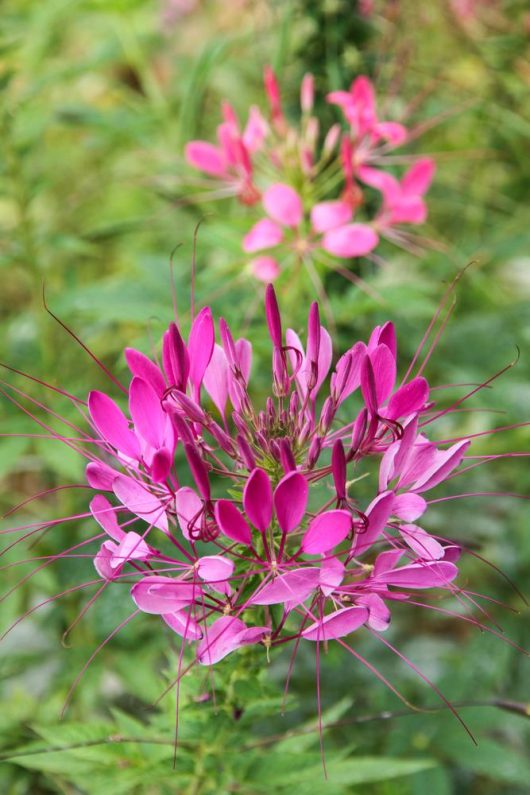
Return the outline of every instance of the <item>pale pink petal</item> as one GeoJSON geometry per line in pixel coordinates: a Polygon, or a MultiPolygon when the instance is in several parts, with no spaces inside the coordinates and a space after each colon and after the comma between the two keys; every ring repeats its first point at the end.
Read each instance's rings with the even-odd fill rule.
{"type": "Polygon", "coordinates": [[[371,226],[364,224],[349,224],[326,232],[322,240],[322,247],[329,253],[335,256],[346,258],[363,256],[369,253],[378,245],[379,239],[377,234],[371,226]]]}
{"type": "Polygon", "coordinates": [[[301,547],[303,552],[307,554],[315,554],[324,553],[332,549],[344,540],[348,535],[352,529],[352,519],[350,513],[344,510],[333,510],[318,515],[312,520],[303,538],[301,547]]]}
{"type": "Polygon", "coordinates": [[[89,508],[94,518],[102,528],[114,541],[121,542],[125,534],[118,522],[117,517],[117,510],[110,502],[107,498],[102,495],[96,495],[89,504],[89,508]]]}
{"type": "Polygon", "coordinates": [[[114,481],[113,486],[113,490],[120,501],[126,507],[134,514],[145,521],[150,525],[161,529],[163,532],[168,533],[168,527],[167,518],[164,505],[157,497],[149,492],[143,485],[129,477],[120,474],[114,481]]]}
{"type": "Polygon", "coordinates": [[[293,471],[284,476],[280,481],[274,492],[273,499],[275,511],[279,526],[283,533],[291,533],[300,523],[304,516],[307,505],[308,495],[308,486],[306,478],[299,472],[293,471]]]}
{"type": "Polygon", "coordinates": [[[278,261],[272,257],[268,256],[261,256],[252,259],[249,263],[250,269],[254,277],[265,283],[273,282],[280,274],[281,270],[278,261]]]}
{"type": "Polygon", "coordinates": [[[125,534],[118,547],[113,554],[111,564],[111,568],[118,568],[122,566],[129,560],[137,560],[144,561],[152,557],[152,551],[140,535],[133,530],[125,534]]]}
{"type": "Polygon", "coordinates": [[[274,247],[283,241],[283,232],[280,226],[268,218],[264,218],[257,222],[245,236],[242,245],[245,252],[250,253],[274,247]]]}
{"type": "Polygon", "coordinates": [[[111,398],[99,391],[91,391],[88,398],[88,408],[92,421],[103,438],[113,447],[125,455],[136,460],[140,457],[140,449],[138,441],[135,435],[129,428],[129,423],[123,412],[111,398]]]}
{"type": "Polygon", "coordinates": [[[316,641],[323,641],[335,639],[343,637],[354,631],[367,622],[369,615],[368,609],[364,607],[349,607],[337,611],[326,616],[308,627],[302,632],[302,636],[307,640],[316,641]]]}
{"type": "Polygon", "coordinates": [[[175,507],[178,523],[184,536],[187,540],[191,539],[194,529],[196,533],[200,529],[203,510],[203,504],[201,500],[193,489],[189,487],[182,487],[175,493],[175,507]]]}
{"type": "Polygon", "coordinates": [[[425,491],[433,488],[447,478],[450,473],[460,464],[466,451],[470,444],[470,440],[464,440],[455,444],[447,450],[442,452],[437,451],[434,464],[415,482],[414,489],[417,491],[425,491]]]}
{"type": "Polygon", "coordinates": [[[392,507],[392,514],[402,520],[410,522],[415,520],[425,513],[427,507],[427,503],[420,495],[410,492],[398,495],[394,499],[392,507]]]}
{"type": "Polygon", "coordinates": [[[226,162],[222,150],[218,147],[208,142],[196,140],[188,143],[185,148],[185,158],[190,165],[213,176],[221,177],[226,175],[226,162]]]}
{"type": "Polygon", "coordinates": [[[390,623],[391,617],[390,611],[381,597],[376,594],[367,594],[356,599],[356,604],[367,608],[369,613],[369,617],[366,623],[368,627],[376,631],[385,631],[388,627],[390,623]]]}
{"type": "Polygon", "coordinates": [[[268,215],[275,221],[283,226],[295,228],[300,225],[303,218],[303,207],[301,199],[297,192],[287,184],[277,183],[267,189],[263,196],[263,205],[268,215]]]}
{"type": "Polygon", "coordinates": [[[98,574],[102,579],[109,580],[113,579],[118,573],[111,565],[112,557],[118,546],[111,541],[104,541],[94,558],[94,566],[98,574]]]}
{"type": "Polygon", "coordinates": [[[430,536],[427,532],[417,525],[411,524],[404,524],[399,529],[402,537],[409,547],[421,558],[425,560],[439,560],[444,558],[444,549],[438,541],[430,536]]]}
{"type": "Polygon", "coordinates": [[[198,623],[184,610],[162,614],[162,618],[167,625],[180,636],[189,641],[199,640],[203,637],[203,633],[198,623]]]}
{"type": "Polygon", "coordinates": [[[289,603],[291,607],[303,602],[320,583],[320,570],[316,568],[302,568],[290,571],[277,577],[258,590],[248,602],[254,605],[267,605],[285,603],[289,603]]]}
{"type": "Polygon", "coordinates": [[[248,478],[243,493],[243,504],[246,514],[254,526],[261,532],[265,532],[269,526],[272,518],[273,500],[272,488],[269,477],[263,469],[255,468],[248,478]]]}
{"type": "Polygon", "coordinates": [[[324,233],[330,230],[348,223],[351,219],[353,214],[350,205],[345,202],[339,200],[335,201],[328,201],[316,204],[311,211],[311,223],[315,232],[320,233],[324,233]]]}

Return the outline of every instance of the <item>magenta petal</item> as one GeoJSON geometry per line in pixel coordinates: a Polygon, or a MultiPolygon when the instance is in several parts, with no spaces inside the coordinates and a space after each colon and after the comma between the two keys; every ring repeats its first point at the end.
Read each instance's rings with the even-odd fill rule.
{"type": "Polygon", "coordinates": [[[107,491],[111,491],[113,482],[119,473],[107,465],[102,462],[90,462],[86,467],[85,471],[88,484],[94,489],[107,491]]]}
{"type": "Polygon", "coordinates": [[[89,504],[89,508],[94,518],[105,531],[114,541],[121,542],[125,535],[117,520],[117,510],[110,502],[107,498],[102,495],[96,495],[89,504]]]}
{"type": "Polygon", "coordinates": [[[111,565],[113,555],[118,546],[111,541],[104,541],[94,558],[94,566],[98,574],[102,579],[109,580],[113,579],[118,573],[111,565]]]}
{"type": "Polygon", "coordinates": [[[216,591],[228,595],[232,592],[228,580],[232,576],[234,569],[234,565],[233,561],[225,557],[217,555],[211,556],[204,556],[198,559],[196,566],[198,575],[201,579],[210,585],[216,591]]]}
{"type": "Polygon", "coordinates": [[[283,533],[290,533],[298,526],[304,516],[307,505],[308,495],[308,485],[305,477],[300,472],[294,471],[284,476],[280,481],[274,492],[273,498],[274,502],[274,506],[278,522],[283,533]]]}
{"type": "Polygon", "coordinates": [[[250,528],[242,515],[235,505],[229,500],[222,499],[217,501],[215,508],[215,514],[216,520],[223,534],[234,541],[249,546],[253,543],[250,528]]]}
{"type": "Polygon", "coordinates": [[[112,557],[111,564],[112,568],[120,567],[130,560],[139,560],[143,561],[147,560],[151,557],[152,553],[149,547],[140,535],[133,531],[124,534],[124,537],[112,557]]]}
{"type": "Polygon", "coordinates": [[[139,351],[131,348],[125,348],[125,358],[132,375],[141,378],[151,386],[159,398],[163,397],[166,387],[164,377],[161,371],[149,358],[139,351]]]}
{"type": "Polygon", "coordinates": [[[216,177],[225,176],[226,164],[221,149],[208,142],[197,140],[188,143],[185,148],[185,157],[188,163],[194,167],[216,177]]]}
{"type": "Polygon", "coordinates": [[[368,522],[368,526],[365,531],[357,536],[355,544],[355,552],[358,554],[368,548],[377,538],[384,528],[392,512],[393,503],[395,498],[393,492],[388,491],[377,496],[370,504],[365,512],[368,522]]]}
{"type": "Polygon", "coordinates": [[[336,588],[340,586],[344,578],[346,569],[344,564],[337,557],[330,557],[323,560],[320,570],[320,588],[324,596],[329,596],[336,588]]]}
{"type": "Polygon", "coordinates": [[[223,616],[215,621],[204,633],[204,637],[197,649],[197,660],[204,665],[213,665],[236,649],[246,645],[257,643],[270,632],[269,627],[253,627],[249,628],[238,618],[231,616],[223,616]]]}
{"type": "Polygon", "coordinates": [[[140,435],[149,445],[156,449],[163,447],[164,443],[166,422],[166,415],[161,405],[160,399],[149,383],[140,378],[135,376],[132,380],[129,391],[129,410],[134,423],[136,433],[140,435]]]}
{"type": "Polygon", "coordinates": [[[209,307],[204,307],[195,318],[190,333],[188,343],[188,349],[190,364],[189,378],[195,390],[195,399],[198,400],[198,395],[205,371],[212,357],[215,340],[215,333],[212,315],[211,311],[209,307]]]}
{"type": "Polygon", "coordinates": [[[268,476],[264,470],[256,467],[252,472],[248,478],[243,493],[243,504],[246,514],[254,526],[261,532],[265,532],[269,526],[272,518],[273,497],[271,484],[268,476]]]}
{"type": "Polygon", "coordinates": [[[453,563],[444,561],[438,562],[425,562],[421,564],[411,564],[380,575],[376,578],[380,582],[405,588],[420,589],[438,587],[444,587],[450,583],[458,574],[458,569],[453,563]]]}
{"type": "Polygon", "coordinates": [[[186,582],[169,577],[154,575],[145,577],[133,585],[131,589],[131,595],[138,608],[144,612],[152,614],[163,614],[177,611],[191,604],[196,600],[201,601],[201,586],[196,583],[186,582]]]}
{"type": "Polygon", "coordinates": [[[314,623],[302,632],[302,636],[307,640],[316,641],[323,641],[335,639],[343,637],[354,631],[367,622],[369,615],[369,611],[364,607],[349,607],[337,611],[326,616],[322,619],[314,623]]]}
{"type": "Polygon", "coordinates": [[[253,595],[249,601],[250,604],[267,605],[283,603],[289,603],[293,606],[302,603],[319,584],[321,571],[317,568],[300,568],[279,576],[264,586],[253,595]]]}
{"type": "Polygon", "coordinates": [[[332,549],[344,540],[352,529],[352,519],[350,513],[344,510],[333,510],[318,515],[311,522],[303,538],[301,546],[303,552],[307,554],[315,554],[324,553],[332,549]]]}
{"type": "Polygon", "coordinates": [[[390,623],[391,617],[390,611],[381,597],[376,594],[367,594],[356,599],[356,604],[367,608],[369,613],[369,617],[366,623],[368,627],[376,631],[385,631],[388,627],[390,623]]]}
{"type": "Polygon", "coordinates": [[[318,233],[324,233],[330,230],[348,223],[352,217],[352,209],[346,202],[338,201],[327,201],[315,205],[311,211],[311,221],[314,231],[318,233]]]}
{"type": "Polygon", "coordinates": [[[377,401],[380,407],[387,399],[393,390],[396,378],[396,361],[389,348],[384,344],[379,344],[374,351],[369,354],[373,369],[375,382],[377,401]]]}
{"type": "Polygon", "coordinates": [[[397,495],[394,499],[392,506],[392,514],[400,519],[410,522],[414,521],[425,513],[427,506],[426,501],[419,495],[412,492],[397,495]]]}
{"type": "Polygon", "coordinates": [[[203,633],[198,623],[184,610],[162,614],[162,618],[171,629],[179,635],[189,641],[199,640],[203,637],[203,633]]]}
{"type": "Polygon", "coordinates": [[[424,491],[433,488],[447,478],[450,473],[460,464],[470,443],[468,439],[455,444],[447,450],[441,452],[437,451],[434,463],[417,481],[413,488],[418,491],[424,491]]]}
{"type": "Polygon", "coordinates": [[[426,193],[429,188],[433,178],[436,168],[435,162],[430,158],[420,158],[406,173],[401,181],[401,185],[404,192],[408,194],[422,195],[426,193]]]}
{"type": "Polygon", "coordinates": [[[102,437],[113,447],[125,455],[137,460],[140,456],[140,450],[137,438],[129,428],[129,423],[123,412],[111,398],[99,391],[91,391],[88,398],[88,407],[91,418],[102,437]]]}
{"type": "Polygon", "coordinates": [[[408,136],[406,128],[402,125],[396,122],[381,122],[376,125],[374,130],[377,135],[385,139],[393,146],[399,146],[405,142],[408,136]]]}
{"type": "Polygon", "coordinates": [[[154,454],[150,464],[151,477],[155,483],[161,483],[166,480],[170,472],[173,462],[173,454],[166,448],[164,448],[159,450],[154,454]]]}
{"type": "Polygon", "coordinates": [[[129,477],[120,474],[114,481],[113,486],[114,492],[122,504],[135,515],[144,520],[149,524],[162,530],[163,532],[168,533],[168,528],[167,517],[165,511],[165,507],[161,501],[147,490],[143,485],[129,477]]]}
{"type": "Polygon", "coordinates": [[[293,188],[288,185],[280,183],[276,183],[267,189],[263,196],[263,204],[268,215],[275,221],[283,226],[291,227],[295,227],[299,226],[303,218],[303,207],[301,199],[298,193],[293,188]]]}
{"type": "Polygon", "coordinates": [[[188,540],[197,533],[201,526],[201,519],[203,511],[203,504],[201,500],[193,489],[189,487],[182,487],[176,492],[175,499],[175,508],[177,516],[177,520],[184,537],[188,540]]]}
{"type": "Polygon", "coordinates": [[[399,529],[401,536],[410,548],[421,558],[425,560],[439,560],[444,558],[444,549],[438,541],[430,536],[427,532],[417,525],[411,524],[404,524],[399,529]]]}
{"type": "Polygon", "coordinates": [[[354,224],[356,223],[342,226],[326,232],[322,240],[322,247],[329,253],[335,256],[345,258],[363,256],[369,253],[378,245],[379,239],[377,234],[372,227],[366,224],[354,224]]]}
{"type": "Polygon", "coordinates": [[[243,239],[243,250],[248,253],[252,253],[261,250],[276,247],[283,239],[283,232],[280,226],[269,219],[265,218],[256,223],[243,239]]]}
{"type": "Polygon", "coordinates": [[[427,381],[423,377],[418,377],[398,389],[391,397],[385,416],[390,419],[398,419],[420,411],[424,408],[429,396],[429,386],[427,381]]]}

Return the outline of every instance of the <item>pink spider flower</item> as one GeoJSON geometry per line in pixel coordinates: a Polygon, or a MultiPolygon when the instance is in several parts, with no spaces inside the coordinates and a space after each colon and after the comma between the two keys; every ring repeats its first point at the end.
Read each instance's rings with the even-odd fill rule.
{"type": "MultiPolygon", "coordinates": [[[[98,579],[80,587],[112,588],[135,609],[113,632],[140,614],[157,617],[182,640],[178,677],[182,676],[183,653],[191,655],[191,665],[213,665],[240,648],[252,646],[269,654],[288,643],[317,643],[335,640],[387,684],[387,680],[343,639],[364,628],[403,659],[407,659],[382,637],[396,610],[421,606],[453,614],[439,605],[440,595],[453,596],[463,605],[479,607],[481,619],[460,613],[459,618],[489,632],[489,614],[470,593],[457,584],[458,562],[465,545],[430,534],[427,496],[445,482],[458,477],[470,464],[466,457],[472,440],[457,438],[436,443],[426,434],[437,418],[447,415],[477,390],[444,407],[437,407],[423,370],[433,349],[418,363],[428,334],[401,383],[397,379],[397,338],[392,322],[375,327],[367,342],[357,341],[333,363],[333,340],[321,322],[317,303],[310,305],[305,343],[293,329],[284,328],[274,289],[268,285],[264,310],[272,348],[272,392],[260,408],[250,396],[252,347],[248,339],[235,339],[224,318],[218,320],[218,343],[212,312],[207,306],[194,317],[187,339],[176,321],[163,334],[161,364],[132,348],[124,352],[131,377],[128,386],[111,379],[128,397],[127,411],[104,392],[91,392],[86,403],[50,386],[87,413],[89,432],[65,420],[68,431],[62,436],[44,419],[35,418],[48,433],[85,457],[87,481],[93,495],[86,516],[92,516],[103,532],[44,560],[36,571],[85,547],[91,550],[98,579]],[[369,489],[356,486],[363,469],[372,476],[369,489]],[[329,484],[324,497],[310,496],[320,482],[329,484]],[[415,602],[416,591],[426,592],[422,602],[415,602]],[[177,471],[176,454],[186,464],[177,471]]],[[[280,188],[281,217],[295,228],[301,222],[299,202],[280,188]]],[[[64,520],[9,530],[24,531],[21,541],[64,520]]],[[[31,397],[15,387],[11,398],[16,404],[31,397]]]]}

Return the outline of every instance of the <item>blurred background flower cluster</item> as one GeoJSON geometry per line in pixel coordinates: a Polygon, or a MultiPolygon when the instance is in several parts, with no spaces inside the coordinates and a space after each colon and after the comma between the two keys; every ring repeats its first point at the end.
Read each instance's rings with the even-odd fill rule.
{"type": "MultiPolygon", "coordinates": [[[[481,383],[520,354],[516,366],[475,401],[481,412],[462,412],[447,421],[448,436],[462,436],[530,419],[530,59],[530,13],[526,0],[320,0],[45,0],[3,0],[0,31],[0,360],[84,398],[89,390],[109,388],[101,372],[43,309],[43,284],[50,307],[115,373],[125,373],[124,346],[150,351],[172,317],[170,259],[182,321],[186,326],[196,232],[197,296],[255,342],[254,383],[266,395],[269,352],[261,308],[264,290],[241,243],[251,226],[248,205],[231,196],[213,202],[184,154],[190,141],[214,141],[224,100],[245,123],[250,106],[264,107],[263,70],[270,65],[281,87],[283,113],[291,125],[300,118],[300,86],[305,74],[314,74],[314,114],[323,131],[344,120],[339,108],[325,99],[330,92],[346,91],[360,74],[374,84],[380,119],[405,122],[410,136],[386,157],[384,169],[400,178],[413,163],[435,161],[437,173],[425,198],[429,214],[405,249],[381,238],[373,257],[341,258],[339,267],[318,267],[315,281],[282,262],[273,275],[285,317],[295,330],[304,329],[306,300],[320,290],[338,352],[367,337],[373,325],[392,319],[398,328],[402,364],[411,358],[449,282],[468,265],[456,289],[456,310],[428,365],[432,383],[481,383]]],[[[50,603],[30,615],[0,644],[0,758],[0,791],[9,795],[129,793],[318,793],[323,787],[316,715],[314,650],[300,653],[285,714],[280,712],[289,656],[275,655],[267,669],[245,649],[216,676],[216,700],[206,699],[208,677],[186,677],[182,683],[178,765],[172,767],[175,700],[159,698],[174,677],[178,652],[175,639],[140,620],[108,643],[88,670],[63,721],[59,717],[68,689],[91,653],[116,625],[113,594],[103,593],[61,645],[60,640],[86,602],[81,591],[50,603]]],[[[401,705],[341,649],[329,649],[322,671],[322,694],[329,773],[328,793],[361,792],[382,795],[524,795],[528,792],[530,723],[524,717],[490,707],[465,708],[465,717],[480,743],[476,749],[450,714],[424,712],[391,719],[354,722],[401,705]]],[[[510,646],[443,617],[416,615],[411,611],[392,626],[392,639],[454,702],[500,698],[529,703],[527,660],[510,646]]],[[[83,462],[57,443],[35,436],[33,422],[4,397],[6,380],[40,400],[49,400],[40,385],[4,370],[0,385],[0,514],[34,494],[67,483],[83,483],[83,462]]],[[[492,561],[524,591],[530,575],[530,510],[526,501],[501,497],[441,504],[430,509],[441,535],[472,543],[477,555],[492,561]]],[[[91,576],[90,560],[70,560],[37,570],[23,559],[50,555],[86,536],[89,518],[50,530],[13,549],[3,542],[0,611],[2,631],[31,607],[91,576]]],[[[507,580],[475,558],[464,565],[463,578],[508,606],[494,612],[511,640],[530,648],[527,612],[507,580]]],[[[527,459],[512,457],[469,472],[466,490],[530,493],[527,459]]],[[[2,529],[84,512],[83,490],[57,491],[0,520],[2,529]]],[[[417,677],[365,637],[359,648],[416,703],[432,706],[434,698],[417,677]]],[[[530,431],[522,428],[480,441],[477,453],[529,450],[530,431]]],[[[381,202],[375,190],[364,197],[363,213],[374,218],[381,202]]],[[[57,410],[73,412],[57,394],[57,410]]]]}

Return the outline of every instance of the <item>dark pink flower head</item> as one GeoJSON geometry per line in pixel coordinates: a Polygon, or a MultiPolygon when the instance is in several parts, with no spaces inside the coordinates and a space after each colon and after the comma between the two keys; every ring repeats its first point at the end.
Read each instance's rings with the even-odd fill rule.
{"type": "MultiPolygon", "coordinates": [[[[266,647],[268,653],[293,639],[317,642],[339,640],[363,628],[378,635],[388,627],[394,610],[414,600],[414,592],[425,591],[421,603],[427,606],[429,597],[457,595],[461,603],[470,598],[456,583],[461,547],[431,532],[428,505],[431,492],[467,468],[466,455],[471,441],[461,437],[441,443],[429,438],[429,426],[453,407],[437,408],[417,355],[418,373],[398,381],[396,331],[390,321],[375,328],[367,341],[356,341],[334,362],[332,338],[322,324],[317,303],[309,307],[306,339],[285,327],[275,292],[271,285],[266,290],[266,322],[273,352],[270,395],[259,406],[253,402],[251,386],[252,345],[245,339],[236,339],[225,320],[220,318],[218,340],[211,310],[205,307],[194,318],[188,335],[174,322],[162,338],[162,367],[137,350],[127,349],[125,355],[131,375],[124,404],[99,391],[91,392],[87,402],[89,433],[77,427],[75,439],[63,438],[87,458],[87,484],[94,492],[88,508],[99,528],[92,539],[95,570],[104,583],[133,604],[136,612],[157,616],[186,643],[193,644],[196,663],[211,666],[242,647],[266,647]],[[116,584],[124,578],[131,584],[130,596],[116,584]]],[[[299,207],[292,195],[274,205],[286,228],[295,229],[300,223],[299,207]]]]}

